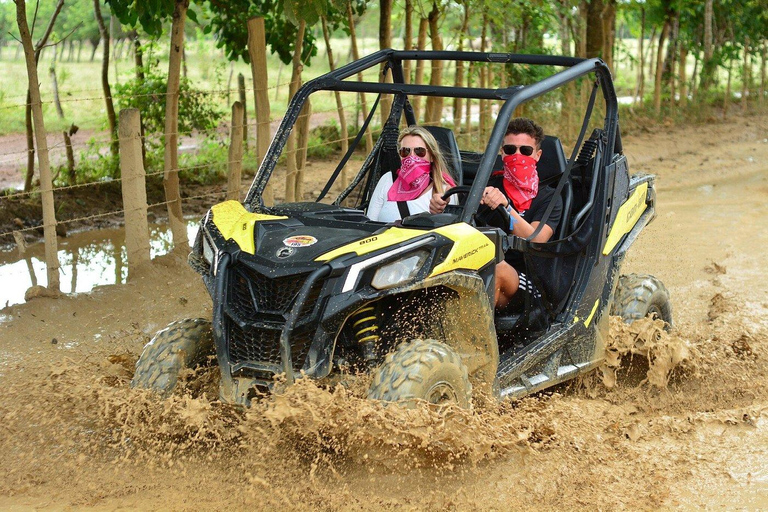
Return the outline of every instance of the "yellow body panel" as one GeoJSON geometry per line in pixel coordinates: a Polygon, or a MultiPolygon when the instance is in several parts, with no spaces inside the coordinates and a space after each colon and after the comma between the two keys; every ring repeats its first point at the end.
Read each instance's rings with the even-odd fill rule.
{"type": "Polygon", "coordinates": [[[453,241],[454,245],[445,260],[434,268],[430,276],[434,276],[456,269],[479,269],[495,258],[495,248],[491,242],[485,235],[466,223],[458,223],[431,230],[408,229],[393,227],[383,232],[343,246],[328,252],[318,257],[316,261],[327,261],[342,255],[352,253],[359,255],[365,254],[401,243],[429,233],[439,234],[453,241]]]}
{"type": "Polygon", "coordinates": [[[350,243],[319,256],[315,261],[328,261],[344,254],[353,253],[360,255],[366,254],[428,233],[428,231],[413,229],[405,229],[396,227],[392,227],[384,232],[350,243]]]}
{"type": "Polygon", "coordinates": [[[608,256],[624,235],[629,233],[647,207],[646,200],[648,187],[648,183],[646,182],[639,185],[634,191],[627,201],[623,203],[619,209],[614,223],[607,238],[602,254],[608,256]]]}
{"type": "Polygon", "coordinates": [[[495,259],[496,250],[489,238],[466,223],[458,223],[436,229],[432,231],[444,236],[454,241],[454,245],[445,260],[434,268],[430,276],[433,276],[453,270],[462,269],[478,270],[495,259]]]}
{"type": "Polygon", "coordinates": [[[288,219],[284,216],[275,216],[248,212],[240,202],[232,200],[212,206],[213,222],[221,233],[225,240],[232,239],[237,243],[241,250],[250,254],[255,254],[255,247],[253,230],[256,222],[272,220],[288,219]]]}

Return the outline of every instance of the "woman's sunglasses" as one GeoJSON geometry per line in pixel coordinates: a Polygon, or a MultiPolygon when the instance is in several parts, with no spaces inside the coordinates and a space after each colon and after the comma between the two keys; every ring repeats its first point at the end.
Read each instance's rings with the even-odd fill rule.
{"type": "Polygon", "coordinates": [[[512,155],[516,153],[519,148],[521,154],[525,156],[531,156],[534,151],[534,147],[526,145],[519,146],[512,144],[507,144],[502,146],[502,151],[507,155],[512,155]]]}
{"type": "Polygon", "coordinates": [[[411,147],[401,147],[399,150],[399,154],[401,158],[405,158],[410,155],[412,148],[415,155],[420,158],[424,158],[427,153],[427,149],[423,147],[409,148],[411,147]]]}

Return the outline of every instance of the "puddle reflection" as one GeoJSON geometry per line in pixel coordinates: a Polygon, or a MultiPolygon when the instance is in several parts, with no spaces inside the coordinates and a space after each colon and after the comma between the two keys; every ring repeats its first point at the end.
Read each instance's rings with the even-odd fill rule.
{"type": "MultiPolygon", "coordinates": [[[[124,230],[121,228],[77,232],[64,239],[59,239],[58,248],[58,255],[60,266],[60,290],[65,293],[88,292],[97,286],[110,284],[125,283],[128,274],[127,259],[127,251],[124,245],[124,230]]],[[[40,242],[29,246],[22,257],[16,249],[0,252],[0,308],[24,302],[24,294],[29,287],[36,285],[47,286],[47,276],[44,255],[44,244],[40,242]]],[[[171,248],[171,233],[168,225],[150,225],[150,252],[152,258],[168,253],[171,248]]],[[[187,221],[187,232],[191,245],[197,232],[199,219],[187,221]]]]}

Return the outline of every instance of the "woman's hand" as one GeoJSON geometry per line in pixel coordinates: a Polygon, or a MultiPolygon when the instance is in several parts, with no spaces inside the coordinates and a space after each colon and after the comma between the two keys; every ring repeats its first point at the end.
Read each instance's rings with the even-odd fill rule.
{"type": "Polygon", "coordinates": [[[429,205],[429,210],[431,214],[435,214],[442,213],[445,209],[448,202],[442,198],[441,194],[433,193],[429,205]]]}
{"type": "Polygon", "coordinates": [[[492,209],[496,209],[500,205],[506,208],[509,203],[507,199],[500,190],[494,187],[485,187],[481,203],[487,206],[492,209]]]}

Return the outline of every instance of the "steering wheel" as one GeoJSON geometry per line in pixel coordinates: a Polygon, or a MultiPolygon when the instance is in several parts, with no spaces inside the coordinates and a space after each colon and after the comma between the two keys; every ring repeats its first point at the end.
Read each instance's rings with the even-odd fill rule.
{"type": "Polygon", "coordinates": [[[492,210],[488,205],[481,204],[475,216],[475,220],[478,226],[487,226],[496,227],[502,229],[505,233],[510,234],[510,214],[504,207],[500,205],[496,208],[492,210]]]}
{"type": "Polygon", "coordinates": [[[443,200],[447,201],[451,196],[459,194],[467,194],[471,191],[471,187],[467,185],[463,185],[459,186],[456,186],[446,190],[442,197],[443,200]]]}

